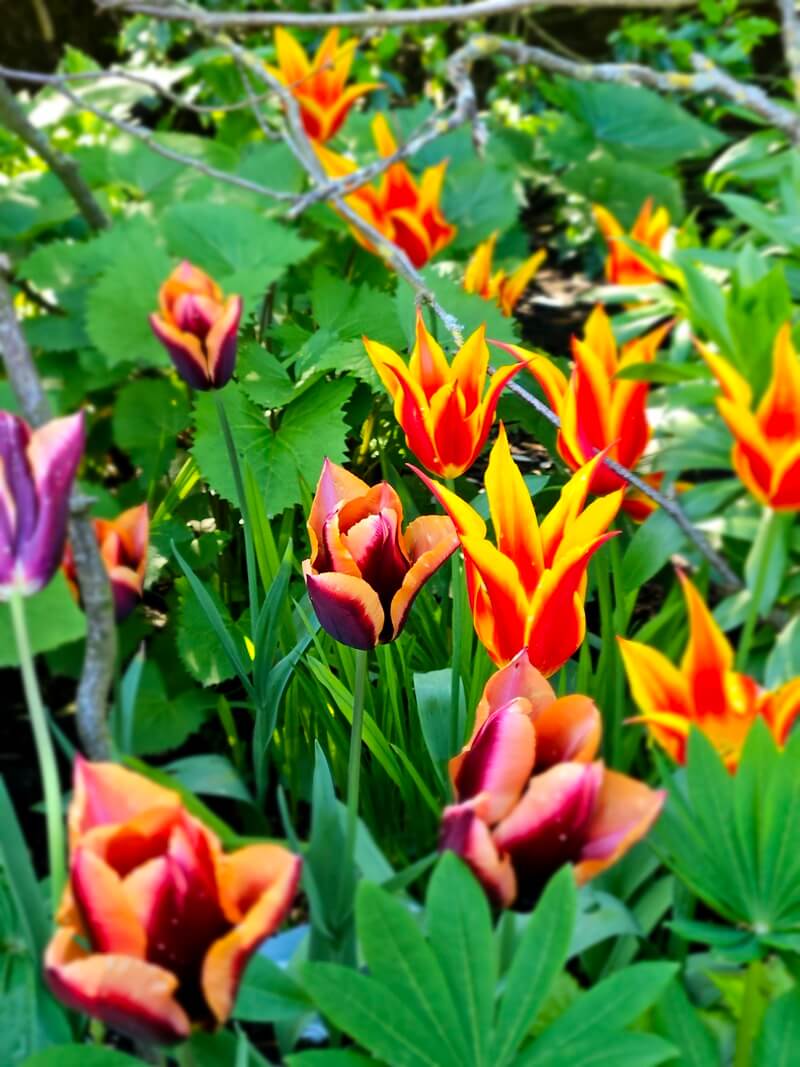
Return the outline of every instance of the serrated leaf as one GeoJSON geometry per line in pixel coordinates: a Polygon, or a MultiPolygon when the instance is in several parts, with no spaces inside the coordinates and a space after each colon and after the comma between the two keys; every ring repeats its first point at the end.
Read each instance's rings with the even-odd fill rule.
{"type": "Polygon", "coordinates": [[[133,722],[133,742],[132,751],[137,755],[153,755],[179,747],[185,739],[198,729],[209,715],[210,707],[207,695],[195,689],[168,695],[160,672],[154,662],[147,662],[143,668],[136,699],[133,722]]]}
{"type": "Polygon", "coordinates": [[[141,480],[146,485],[165,471],[174,455],[176,436],[188,426],[190,415],[185,389],[165,378],[142,378],[127,384],[118,393],[113,416],[114,440],[141,469],[141,480]]]}
{"type": "MultiPolygon", "coordinates": [[[[190,675],[204,686],[216,685],[233,677],[236,673],[235,668],[208,620],[202,607],[191,589],[184,587],[180,592],[179,607],[177,645],[180,658],[190,675]]],[[[212,586],[206,584],[205,588],[216,608],[243,664],[248,663],[244,641],[240,632],[234,624],[226,607],[212,586]]]]}

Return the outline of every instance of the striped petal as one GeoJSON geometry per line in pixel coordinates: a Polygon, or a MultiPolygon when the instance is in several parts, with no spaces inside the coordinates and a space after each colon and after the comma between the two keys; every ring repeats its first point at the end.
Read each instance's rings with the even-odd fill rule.
{"type": "Polygon", "coordinates": [[[384,629],[385,615],[377,593],[363,579],[340,573],[317,573],[307,559],[303,564],[303,570],[310,599],[322,627],[337,640],[353,648],[370,649],[377,645],[384,629]]]}
{"type": "Polygon", "coordinates": [[[653,790],[631,777],[606,769],[593,812],[585,834],[585,839],[575,871],[577,881],[581,884],[596,876],[619,860],[629,849],[646,835],[658,817],[665,801],[666,792],[653,790]]]}
{"type": "Polygon", "coordinates": [[[156,337],[164,346],[181,378],[194,389],[205,391],[211,388],[205,355],[200,340],[195,336],[179,329],[156,314],[152,314],[148,320],[156,337]]]}
{"type": "Polygon", "coordinates": [[[468,803],[447,807],[443,814],[439,840],[439,851],[453,851],[467,863],[492,900],[502,907],[509,907],[517,896],[517,882],[509,857],[500,855],[487,825],[478,815],[473,804],[468,803]]]}
{"type": "Polygon", "coordinates": [[[458,546],[458,538],[451,520],[446,516],[423,516],[411,521],[405,533],[405,547],[413,563],[403,578],[401,586],[392,599],[390,612],[393,638],[397,637],[401,632],[414,599],[422,587],[452,554],[458,546]]]}
{"type": "Polygon", "coordinates": [[[703,715],[723,715],[728,705],[724,676],[732,669],[734,658],[733,649],[694,585],[685,574],[679,572],[688,614],[689,628],[689,639],[681,663],[681,668],[693,696],[695,708],[703,715]]]}
{"type": "Polygon", "coordinates": [[[324,540],[323,529],[325,522],[342,502],[365,495],[369,490],[369,486],[359,478],[326,457],[324,462],[307,522],[307,527],[311,544],[311,565],[317,567],[321,565],[318,554],[324,551],[324,540]]]}
{"type": "Polygon", "coordinates": [[[536,252],[510,274],[500,285],[500,304],[505,315],[510,316],[526,289],[537,273],[547,254],[546,250],[542,249],[536,252]]]}
{"type": "Polygon", "coordinates": [[[73,793],[68,816],[70,847],[74,847],[81,836],[93,828],[127,822],[133,817],[152,808],[178,810],[180,803],[179,794],[119,765],[107,762],[90,762],[79,756],[75,760],[73,776],[73,793]]]}
{"type": "Polygon", "coordinates": [[[207,364],[207,373],[213,388],[220,389],[230,380],[235,366],[238,330],[243,308],[241,296],[230,296],[223,309],[206,338],[207,364]]]}
{"type": "Polygon", "coordinates": [[[633,698],[644,715],[667,712],[687,719],[691,718],[691,700],[686,680],[683,675],[662,653],[642,643],[617,637],[633,698]]]}
{"type": "Polygon", "coordinates": [[[463,801],[485,793],[483,812],[488,823],[493,824],[506,816],[520,796],[533,771],[537,742],[537,733],[527,712],[529,706],[525,700],[513,701],[490,716],[474,737],[459,764],[454,783],[459,801],[463,801]]]}
{"type": "Polygon", "coordinates": [[[485,476],[485,484],[498,550],[515,563],[526,597],[532,597],[544,567],[544,562],[538,521],[531,497],[518,466],[513,461],[505,429],[501,422],[496,441],[492,449],[485,476]]]}

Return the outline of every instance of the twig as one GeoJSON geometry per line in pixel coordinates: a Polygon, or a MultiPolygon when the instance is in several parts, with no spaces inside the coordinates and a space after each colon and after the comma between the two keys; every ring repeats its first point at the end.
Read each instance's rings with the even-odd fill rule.
{"type": "Polygon", "coordinates": [[[15,134],[43,160],[61,182],[74,201],[79,211],[91,229],[103,229],[109,225],[109,220],[81,175],[75,160],[54,148],[46,136],[31,123],[12,91],[0,75],[0,122],[15,134]]]}
{"type": "MultiPolygon", "coordinates": [[[[116,656],[116,633],[110,584],[99,552],[93,527],[88,515],[90,501],[80,494],[72,493],[70,533],[87,626],[85,655],[76,699],[78,728],[82,743],[88,755],[95,759],[107,758],[110,750],[106,711],[116,656]]],[[[40,426],[51,418],[51,409],[14,311],[12,295],[0,271],[0,349],[8,377],[24,416],[33,426],[40,426]]]]}
{"type": "Polygon", "coordinates": [[[794,98],[800,104],[800,21],[798,17],[795,0],[777,0],[777,5],[780,13],[784,56],[788,72],[791,78],[794,98]]]}

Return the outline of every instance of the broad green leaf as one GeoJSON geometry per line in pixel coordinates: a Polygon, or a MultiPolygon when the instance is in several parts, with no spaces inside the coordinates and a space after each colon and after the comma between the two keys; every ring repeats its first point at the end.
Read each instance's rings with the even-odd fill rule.
{"type": "Polygon", "coordinates": [[[659,1037],[647,1034],[608,1031],[599,1026],[590,1034],[572,1040],[567,1034],[557,1048],[545,1047],[540,1043],[535,1043],[530,1051],[524,1053],[514,1061],[514,1067],[585,1067],[652,1067],[674,1058],[675,1048],[659,1037]]]}
{"type": "MultiPolygon", "coordinates": [[[[24,605],[29,637],[34,654],[47,652],[82,638],[85,633],[85,618],[69,589],[63,574],[58,572],[48,586],[32,597],[26,598],[24,605]]],[[[13,667],[19,664],[8,605],[0,602],[0,667],[13,667]]]]}
{"type": "Polygon", "coordinates": [[[452,248],[471,252],[479,242],[495,231],[504,231],[517,223],[519,202],[514,173],[507,170],[501,170],[491,164],[491,156],[481,159],[471,159],[459,165],[448,167],[443,199],[443,209],[445,217],[457,226],[457,232],[452,248]]]}
{"type": "Polygon", "coordinates": [[[111,1048],[83,1043],[54,1046],[32,1056],[25,1061],[22,1067],[140,1067],[141,1061],[111,1048]]]}
{"type": "Polygon", "coordinates": [[[115,443],[129,454],[134,464],[141,468],[141,481],[147,486],[155,478],[163,474],[174,457],[177,435],[186,429],[189,423],[190,415],[185,389],[168,378],[141,378],[127,384],[118,393],[114,407],[113,430],[115,443]]]}
{"type": "Polygon", "coordinates": [[[680,184],[672,177],[660,173],[640,161],[629,160],[621,161],[607,153],[589,158],[584,150],[579,157],[563,176],[562,181],[567,189],[579,194],[591,203],[599,203],[608,209],[626,226],[632,225],[638,211],[647,198],[651,196],[657,205],[666,207],[672,219],[679,220],[684,214],[684,205],[680,184]]]}
{"type": "Polygon", "coordinates": [[[152,755],[177,748],[202,725],[208,716],[210,709],[209,696],[196,689],[185,690],[175,694],[168,694],[158,667],[151,661],[144,665],[137,695],[133,723],[132,752],[138,755],[152,755]]]}
{"type": "Polygon", "coordinates": [[[225,797],[252,804],[253,798],[239,773],[227,757],[214,753],[186,756],[172,762],[164,769],[186,788],[201,795],[225,797]]]}
{"type": "Polygon", "coordinates": [[[256,953],[247,965],[239,990],[233,1015],[235,1019],[247,1022],[276,1022],[292,1020],[314,1009],[302,987],[288,972],[261,953],[256,953]]]}
{"type": "Polygon", "coordinates": [[[365,1067],[376,1062],[375,1058],[365,1056],[350,1050],[331,1049],[317,1051],[313,1050],[290,1055],[285,1060],[288,1067],[365,1067]]]}
{"type": "Polygon", "coordinates": [[[800,991],[795,988],[774,1001],[767,1009],[755,1048],[752,1062],[754,1067],[795,1067],[800,1061],[800,991]]]}
{"type": "Polygon", "coordinates": [[[437,670],[414,674],[413,681],[417,707],[424,740],[432,760],[436,763],[442,762],[454,755],[450,725],[451,701],[451,668],[444,668],[437,670]]]}
{"type": "Polygon", "coordinates": [[[215,627],[209,624],[208,616],[192,589],[180,582],[177,646],[182,662],[191,676],[204,686],[216,685],[235,676],[238,667],[246,673],[249,663],[245,643],[241,633],[231,619],[227,608],[211,584],[204,583],[204,590],[216,609],[220,623],[224,628],[231,645],[223,645],[215,627]],[[235,652],[235,661],[231,659],[230,652],[231,646],[235,652]]]}
{"type": "Polygon", "coordinates": [[[654,1009],[656,1027],[665,1038],[674,1044],[679,1051],[681,1067],[720,1067],[720,1051],[714,1038],[702,1020],[699,1011],[694,1008],[686,994],[680,980],[677,979],[670,983],[654,1009]]]}

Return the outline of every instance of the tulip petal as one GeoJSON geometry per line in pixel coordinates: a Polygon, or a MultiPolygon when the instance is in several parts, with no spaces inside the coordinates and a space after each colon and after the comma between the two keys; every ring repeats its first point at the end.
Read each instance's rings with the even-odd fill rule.
{"type": "Polygon", "coordinates": [[[464,554],[479,575],[488,603],[482,604],[477,601],[472,605],[475,629],[496,664],[504,665],[514,658],[525,645],[528,608],[518,570],[514,563],[488,541],[469,536],[462,536],[461,541],[464,554]]]}
{"type": "Polygon", "coordinates": [[[611,866],[648,833],[660,813],[666,797],[666,792],[653,790],[641,782],[617,772],[606,770],[593,813],[586,832],[586,837],[575,872],[578,883],[582,884],[611,866]]]}
{"type": "Polygon", "coordinates": [[[377,594],[364,580],[347,574],[331,573],[316,574],[309,561],[303,562],[303,570],[310,599],[321,625],[329,634],[342,643],[354,648],[369,649],[376,646],[384,631],[385,615],[377,594]]]}
{"type": "Polygon", "coordinates": [[[521,364],[498,367],[491,375],[489,386],[481,406],[482,429],[475,449],[476,455],[480,453],[486,441],[493,422],[502,391],[511,379],[515,377],[523,368],[521,364]]]}
{"type": "Polygon", "coordinates": [[[415,325],[415,343],[409,359],[408,371],[412,379],[417,382],[428,400],[444,386],[449,384],[456,375],[452,372],[442,348],[426,327],[421,309],[417,308],[415,325]]]}
{"type": "Polygon", "coordinates": [[[515,563],[526,597],[532,597],[544,567],[544,563],[538,521],[530,494],[519,469],[513,460],[504,426],[501,422],[497,438],[491,452],[485,476],[485,484],[498,550],[515,563]]]}
{"type": "Polygon", "coordinates": [[[177,811],[180,805],[179,794],[119,765],[107,762],[89,762],[78,755],[74,764],[73,795],[69,810],[69,827],[70,847],[74,847],[83,834],[96,827],[126,822],[132,817],[153,808],[171,808],[177,811]]]}
{"type": "Polygon", "coordinates": [[[199,340],[196,336],[183,331],[155,314],[150,314],[149,321],[153,332],[158,340],[162,343],[179,374],[191,387],[200,391],[210,390],[211,385],[208,373],[206,358],[199,340]]]}
{"type": "Polygon", "coordinates": [[[502,349],[516,358],[535,378],[544,392],[550,406],[560,416],[563,400],[568,388],[568,380],[562,371],[543,354],[531,352],[519,346],[503,342],[493,340],[489,342],[494,346],[502,349]]]}
{"type": "Polygon", "coordinates": [[[696,346],[701,356],[718,381],[723,391],[724,397],[736,407],[749,408],[752,401],[752,390],[749,384],[739,372],[723,357],[715,353],[705,344],[695,340],[696,346]]]}
{"type": "Polygon", "coordinates": [[[757,409],[756,416],[764,436],[771,441],[791,440],[795,442],[800,434],[800,362],[792,344],[792,323],[785,323],[779,330],[775,339],[773,353],[773,375],[757,409]]]}
{"type": "Polygon", "coordinates": [[[770,489],[770,506],[777,510],[800,510],[800,440],[794,444],[789,446],[774,466],[770,489]]]}
{"type": "Polygon", "coordinates": [[[486,537],[486,525],[478,513],[455,493],[433,480],[413,465],[408,465],[425,484],[443,507],[454,524],[459,537],[466,535],[478,538],[486,537]]]}
{"type": "Polygon", "coordinates": [[[230,380],[235,366],[239,325],[243,308],[241,296],[234,295],[229,297],[206,339],[207,361],[207,374],[214,388],[219,390],[230,380]]]}
{"type": "Polygon", "coordinates": [[[482,324],[470,335],[455,355],[452,365],[452,375],[459,384],[465,402],[466,412],[470,413],[481,404],[489,361],[489,352],[485,337],[485,324],[482,324]]]}
{"type": "Polygon", "coordinates": [[[562,489],[557,502],[540,523],[540,528],[545,564],[549,565],[553,559],[559,545],[571,523],[575,520],[583,508],[589,490],[593,484],[598,468],[603,461],[605,453],[600,453],[576,471],[562,489]]]}
{"type": "Polygon", "coordinates": [[[93,949],[98,952],[119,954],[144,959],[146,950],[146,935],[135,911],[128,900],[122,880],[116,872],[88,848],[79,845],[73,853],[70,868],[70,884],[74,900],[93,949]]]}
{"type": "Polygon", "coordinates": [[[761,705],[760,712],[769,725],[772,733],[779,745],[783,745],[800,713],[800,678],[795,678],[771,693],[765,695],[761,705]]]}
{"type": "Polygon", "coordinates": [[[408,447],[414,454],[428,469],[437,472],[442,468],[442,463],[436,451],[427,399],[419,383],[412,377],[406,364],[397,357],[389,360],[384,353],[383,367],[388,375],[394,375],[398,386],[394,401],[394,411],[395,417],[405,433],[408,447]]]}
{"type": "Polygon", "coordinates": [[[690,697],[686,681],[681,673],[662,653],[642,643],[618,637],[618,642],[634,701],[646,716],[656,712],[668,712],[681,717],[690,718],[690,697]]]}
{"type": "Polygon", "coordinates": [[[481,434],[481,412],[479,408],[467,413],[459,384],[454,380],[431,398],[430,421],[434,431],[434,442],[440,462],[440,471],[444,477],[453,478],[458,477],[473,464],[479,450],[479,441],[481,434]]]}
{"type": "Polygon", "coordinates": [[[190,1020],[175,999],[178,983],[177,977],[162,968],[129,956],[117,955],[86,955],[76,941],[72,930],[65,928],[56,932],[48,947],[44,962],[45,974],[50,988],[60,1000],[75,1011],[92,1016],[138,1040],[158,1044],[172,1044],[189,1038],[190,1020]]]}
{"type": "Polygon", "coordinates": [[[276,27],[274,34],[274,42],[282,80],[287,85],[291,87],[295,83],[303,81],[311,72],[311,65],[303,48],[293,35],[281,27],[276,27]]]}
{"type": "Polygon", "coordinates": [[[598,708],[590,698],[577,694],[570,694],[556,700],[543,709],[535,718],[536,741],[536,769],[537,773],[559,763],[566,762],[588,763],[594,759],[599,748],[602,735],[602,717],[598,708]]]}
{"type": "Polygon", "coordinates": [[[435,572],[452,554],[458,546],[458,538],[451,520],[446,516],[421,516],[410,523],[405,534],[405,547],[413,563],[404,577],[401,586],[392,599],[390,612],[394,638],[401,632],[414,599],[422,587],[435,572]]]}
{"type": "Polygon", "coordinates": [[[533,771],[538,736],[527,712],[529,706],[526,701],[519,699],[510,703],[490,716],[471,741],[460,762],[454,780],[458,800],[463,801],[485,793],[484,817],[490,825],[506,816],[519,798],[533,771]]]}
{"type": "Polygon", "coordinates": [[[440,851],[453,851],[468,864],[492,900],[502,907],[509,907],[516,898],[517,890],[516,878],[509,856],[500,857],[489,829],[484,821],[476,814],[473,804],[469,803],[447,807],[443,814],[439,843],[440,851]]]}
{"type": "Polygon", "coordinates": [[[409,208],[391,208],[389,217],[393,233],[390,239],[404,251],[414,267],[418,269],[424,266],[432,256],[434,252],[432,239],[424,224],[415,211],[409,208]]]}
{"type": "Polygon", "coordinates": [[[342,502],[362,496],[368,492],[369,486],[359,478],[331,461],[326,457],[324,462],[307,523],[307,527],[311,544],[311,558],[312,566],[317,567],[321,565],[319,554],[324,554],[323,527],[326,520],[342,502]]]}
{"type": "Polygon", "coordinates": [[[546,259],[547,253],[545,249],[540,249],[532,255],[513,271],[501,285],[500,290],[502,311],[508,316],[512,314],[515,307],[521,298],[524,292],[537,273],[542,263],[546,259]]]}
{"type": "Polygon", "coordinates": [[[734,658],[733,649],[694,585],[685,574],[679,572],[689,619],[689,639],[681,663],[681,670],[686,678],[697,710],[709,715],[724,715],[728,703],[725,688],[725,674],[732,669],[734,658]]]}
{"type": "Polygon", "coordinates": [[[466,266],[462,286],[466,292],[480,295],[486,298],[490,297],[489,291],[492,261],[498,233],[494,232],[491,236],[479,244],[475,249],[466,266]]]}

